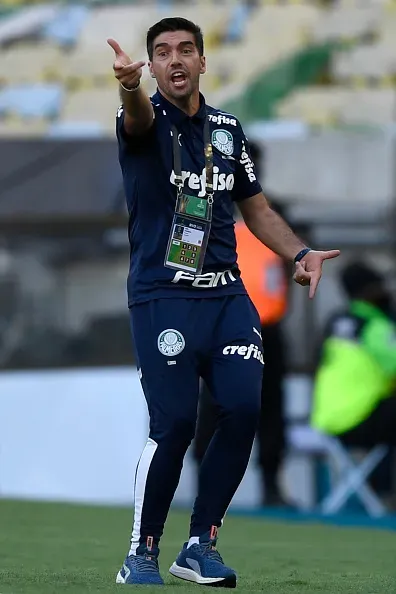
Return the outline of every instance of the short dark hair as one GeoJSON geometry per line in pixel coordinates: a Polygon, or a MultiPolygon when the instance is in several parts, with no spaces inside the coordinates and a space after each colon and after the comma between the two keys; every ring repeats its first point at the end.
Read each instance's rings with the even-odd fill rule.
{"type": "Polygon", "coordinates": [[[171,17],[169,18],[165,18],[155,24],[148,30],[146,39],[147,51],[150,61],[153,57],[153,46],[155,38],[165,32],[186,31],[192,33],[194,36],[196,46],[200,55],[203,56],[204,52],[204,47],[203,34],[200,27],[187,19],[180,17],[171,17]]]}
{"type": "Polygon", "coordinates": [[[358,298],[365,294],[365,292],[373,286],[380,287],[384,285],[384,278],[382,274],[378,272],[375,268],[362,261],[353,261],[344,267],[341,272],[341,283],[344,290],[349,298],[354,299],[358,298]]]}

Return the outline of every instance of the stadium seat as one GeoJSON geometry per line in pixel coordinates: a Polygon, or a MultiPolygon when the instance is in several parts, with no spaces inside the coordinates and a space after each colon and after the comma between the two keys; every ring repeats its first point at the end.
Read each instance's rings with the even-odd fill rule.
{"type": "Polygon", "coordinates": [[[396,99],[396,90],[391,88],[387,89],[373,88],[354,89],[340,86],[341,87],[308,87],[297,91],[278,104],[277,111],[278,115],[283,118],[300,118],[311,123],[316,119],[326,123],[336,122],[350,124],[382,125],[392,120],[394,112],[396,99]]]}
{"type": "Polygon", "coordinates": [[[396,89],[373,89],[351,90],[348,96],[348,100],[341,107],[339,114],[339,119],[346,124],[360,124],[385,125],[392,121],[395,112],[396,96],[396,89]]]}
{"type": "Polygon", "coordinates": [[[58,70],[57,77],[71,90],[81,88],[87,88],[97,86],[106,86],[111,84],[114,89],[114,76],[112,68],[113,58],[112,51],[108,45],[103,43],[102,47],[95,49],[93,57],[92,52],[81,52],[78,48],[74,51],[63,61],[62,68],[58,70]]]}
{"type": "Polygon", "coordinates": [[[66,98],[60,117],[60,122],[72,122],[75,124],[78,122],[86,123],[97,122],[107,130],[111,130],[114,135],[115,123],[117,110],[120,104],[120,101],[116,84],[113,82],[112,87],[95,90],[85,90],[69,93],[66,98]]]}
{"type": "Polygon", "coordinates": [[[358,47],[350,51],[340,52],[335,58],[333,64],[333,72],[336,80],[342,81],[346,79],[361,77],[374,80],[394,74],[395,66],[395,46],[381,43],[371,45],[358,47]]]}
{"type": "Polygon", "coordinates": [[[236,4],[233,9],[226,31],[225,36],[225,41],[229,43],[239,42],[243,40],[248,17],[249,17],[249,6],[246,4],[236,4]]]}
{"type": "MultiPolygon", "coordinates": [[[[58,121],[49,126],[46,136],[50,138],[62,139],[71,138],[101,138],[105,134],[106,130],[98,121],[86,121],[88,122],[81,121],[73,122],[75,121],[58,121]]],[[[114,119],[112,119],[112,124],[114,129],[114,119]]]]}
{"type": "Polygon", "coordinates": [[[316,24],[312,34],[315,41],[320,42],[340,39],[345,40],[355,39],[377,30],[379,25],[380,14],[377,6],[373,5],[369,5],[364,7],[347,7],[342,9],[336,7],[324,12],[316,24]]]}
{"type": "Polygon", "coordinates": [[[18,118],[13,118],[2,121],[0,119],[0,138],[39,138],[45,136],[48,129],[48,122],[40,119],[26,120],[18,118]]]}
{"type": "Polygon", "coordinates": [[[381,36],[382,42],[386,45],[390,46],[395,45],[396,20],[396,19],[396,11],[392,14],[387,14],[382,23],[381,24],[381,36]]]}
{"type": "Polygon", "coordinates": [[[314,456],[325,456],[336,467],[339,474],[339,478],[334,487],[320,504],[320,511],[325,515],[332,515],[340,511],[352,495],[357,495],[371,517],[383,517],[386,513],[386,508],[367,483],[367,479],[374,470],[384,458],[389,449],[381,444],[373,448],[357,463],[353,460],[350,453],[338,439],[318,432],[307,425],[296,425],[289,427],[287,435],[288,444],[292,451],[314,456]]]}
{"type": "Polygon", "coordinates": [[[63,93],[62,88],[58,85],[19,85],[9,87],[0,92],[0,114],[5,115],[10,114],[14,114],[22,118],[31,118],[54,119],[59,115],[63,93]]]}
{"type": "Polygon", "coordinates": [[[61,67],[60,59],[63,56],[58,48],[43,44],[24,43],[6,50],[2,51],[0,63],[0,84],[7,84],[11,85],[15,84],[38,83],[43,82],[44,73],[46,69],[57,67],[61,67]]]}
{"type": "Polygon", "coordinates": [[[229,100],[233,95],[237,95],[254,78],[277,62],[299,50],[306,43],[305,32],[316,23],[319,12],[315,7],[303,5],[294,6],[264,6],[250,13],[244,27],[244,36],[239,43],[225,43],[219,46],[208,55],[208,78],[212,84],[208,84],[204,76],[202,80],[204,92],[210,93],[209,98],[213,103],[220,103],[225,96],[229,100]],[[258,47],[258,40],[261,40],[262,47],[258,47]]]}
{"type": "Polygon", "coordinates": [[[88,8],[84,6],[65,6],[60,8],[54,19],[47,24],[43,29],[42,36],[49,41],[61,46],[72,46],[76,44],[82,28],[88,15],[88,8]]]}
{"type": "Polygon", "coordinates": [[[313,117],[318,118],[325,122],[333,119],[337,119],[340,109],[347,99],[348,90],[343,88],[337,88],[313,87],[314,86],[296,90],[291,94],[278,104],[277,111],[278,115],[283,118],[300,118],[306,121],[310,122],[313,117]]]}

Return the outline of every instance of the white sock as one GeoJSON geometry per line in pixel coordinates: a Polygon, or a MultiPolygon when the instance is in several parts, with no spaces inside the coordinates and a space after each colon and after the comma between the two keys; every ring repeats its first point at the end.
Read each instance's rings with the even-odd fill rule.
{"type": "Polygon", "coordinates": [[[195,544],[199,544],[199,537],[191,537],[189,540],[187,547],[188,548],[195,544]]]}
{"type": "Polygon", "coordinates": [[[134,543],[131,542],[130,550],[129,551],[128,556],[135,555],[136,557],[136,552],[138,544],[134,543]]]}

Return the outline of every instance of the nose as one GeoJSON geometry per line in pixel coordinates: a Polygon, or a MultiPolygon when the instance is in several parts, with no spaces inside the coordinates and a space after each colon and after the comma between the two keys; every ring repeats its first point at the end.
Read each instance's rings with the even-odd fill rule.
{"type": "Polygon", "coordinates": [[[172,54],[171,65],[174,66],[180,65],[181,63],[179,55],[177,51],[174,51],[172,54]]]}

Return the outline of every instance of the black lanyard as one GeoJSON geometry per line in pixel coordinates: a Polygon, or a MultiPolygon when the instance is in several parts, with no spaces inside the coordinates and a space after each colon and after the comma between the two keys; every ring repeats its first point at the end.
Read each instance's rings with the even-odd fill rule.
{"type": "MultiPolygon", "coordinates": [[[[206,172],[206,198],[209,205],[213,205],[213,148],[210,139],[209,121],[207,116],[205,120],[203,135],[204,139],[205,168],[206,172]]],[[[179,196],[183,191],[183,183],[181,163],[181,152],[178,138],[179,136],[176,127],[172,124],[172,133],[173,155],[175,178],[175,184],[177,187],[179,196]]]]}

